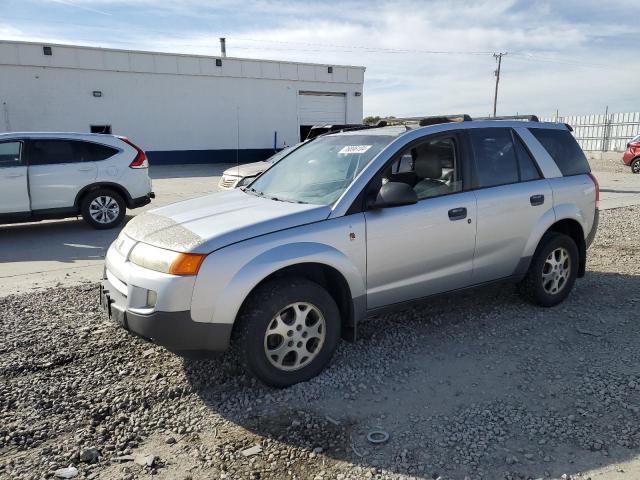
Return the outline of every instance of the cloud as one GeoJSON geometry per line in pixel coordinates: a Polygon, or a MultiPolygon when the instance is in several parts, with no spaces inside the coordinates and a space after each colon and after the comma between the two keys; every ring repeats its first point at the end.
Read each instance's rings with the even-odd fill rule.
{"type": "Polygon", "coordinates": [[[228,55],[237,56],[366,66],[364,100],[365,114],[406,115],[447,112],[489,113],[492,106],[495,62],[490,53],[505,50],[499,97],[499,113],[548,113],[558,110],[569,113],[600,112],[607,105],[617,111],[637,110],[640,97],[637,87],[640,64],[628,60],[637,56],[632,34],[638,29],[633,19],[635,11],[633,0],[612,0],[605,5],[595,1],[566,0],[561,3],[551,1],[485,0],[453,2],[434,0],[315,2],[248,0],[239,7],[236,1],[185,0],[169,2],[150,0],[62,0],[66,5],[30,0],[32,9],[44,5],[48,7],[28,20],[11,21],[12,12],[3,15],[5,26],[0,25],[0,37],[33,39],[129,48],[205,54],[218,54],[218,36],[226,36],[228,55]],[[63,11],[73,10],[73,18],[65,18],[63,11]],[[89,9],[112,15],[95,16],[89,9]],[[8,22],[17,26],[9,32],[8,22]]]}

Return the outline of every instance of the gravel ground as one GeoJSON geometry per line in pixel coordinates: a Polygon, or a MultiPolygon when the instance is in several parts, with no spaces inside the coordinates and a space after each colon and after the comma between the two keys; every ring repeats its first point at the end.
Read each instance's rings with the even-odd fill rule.
{"type": "Polygon", "coordinates": [[[585,152],[591,167],[594,172],[601,172],[618,173],[631,174],[631,169],[622,162],[623,152],[585,152]]]}
{"type": "Polygon", "coordinates": [[[640,236],[640,206],[602,212],[599,234],[590,252],[587,275],[565,303],[551,310],[525,305],[509,285],[432,301],[423,307],[376,318],[362,325],[359,342],[341,345],[330,368],[314,380],[282,391],[266,388],[240,373],[232,356],[188,361],[132,336],[104,320],[98,308],[96,285],[53,289],[34,294],[0,298],[0,477],[36,479],[77,473],[77,478],[135,479],[153,475],[165,479],[277,479],[448,478],[452,479],[603,478],[640,478],[640,324],[638,320],[640,268],[637,261],[637,240],[640,236]],[[365,435],[380,428],[391,435],[385,444],[371,445],[365,435]]]}

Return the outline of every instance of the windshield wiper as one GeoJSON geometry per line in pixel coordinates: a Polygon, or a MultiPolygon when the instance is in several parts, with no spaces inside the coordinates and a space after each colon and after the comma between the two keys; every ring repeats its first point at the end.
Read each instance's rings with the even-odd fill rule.
{"type": "Polygon", "coordinates": [[[268,196],[263,192],[258,191],[254,188],[250,188],[243,190],[245,191],[264,198],[268,198],[275,201],[278,201],[290,203],[294,203],[305,204],[309,202],[304,202],[299,200],[295,200],[285,199],[274,196],[268,196]]]}
{"type": "Polygon", "coordinates": [[[265,195],[264,193],[259,191],[252,187],[252,188],[245,189],[244,191],[249,192],[257,196],[261,196],[264,197],[265,195]]]}

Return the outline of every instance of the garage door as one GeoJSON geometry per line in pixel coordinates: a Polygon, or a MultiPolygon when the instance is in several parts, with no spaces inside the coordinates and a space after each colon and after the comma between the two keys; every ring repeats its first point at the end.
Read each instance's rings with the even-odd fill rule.
{"type": "Polygon", "coordinates": [[[300,125],[306,125],[310,126],[320,124],[342,124],[346,123],[346,99],[344,93],[328,93],[322,92],[300,91],[298,99],[299,113],[299,121],[300,125]]]}

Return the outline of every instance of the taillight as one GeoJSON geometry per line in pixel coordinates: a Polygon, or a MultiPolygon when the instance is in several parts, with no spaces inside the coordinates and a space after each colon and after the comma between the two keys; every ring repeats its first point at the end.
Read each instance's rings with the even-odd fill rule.
{"type": "Polygon", "coordinates": [[[589,176],[593,182],[595,187],[596,196],[595,205],[596,209],[599,209],[600,191],[599,183],[598,182],[595,176],[591,173],[588,173],[589,176]]]}
{"type": "Polygon", "coordinates": [[[149,165],[147,157],[144,151],[125,137],[118,137],[123,141],[135,149],[137,152],[136,156],[132,162],[128,167],[135,169],[139,169],[148,168],[149,165]]]}

